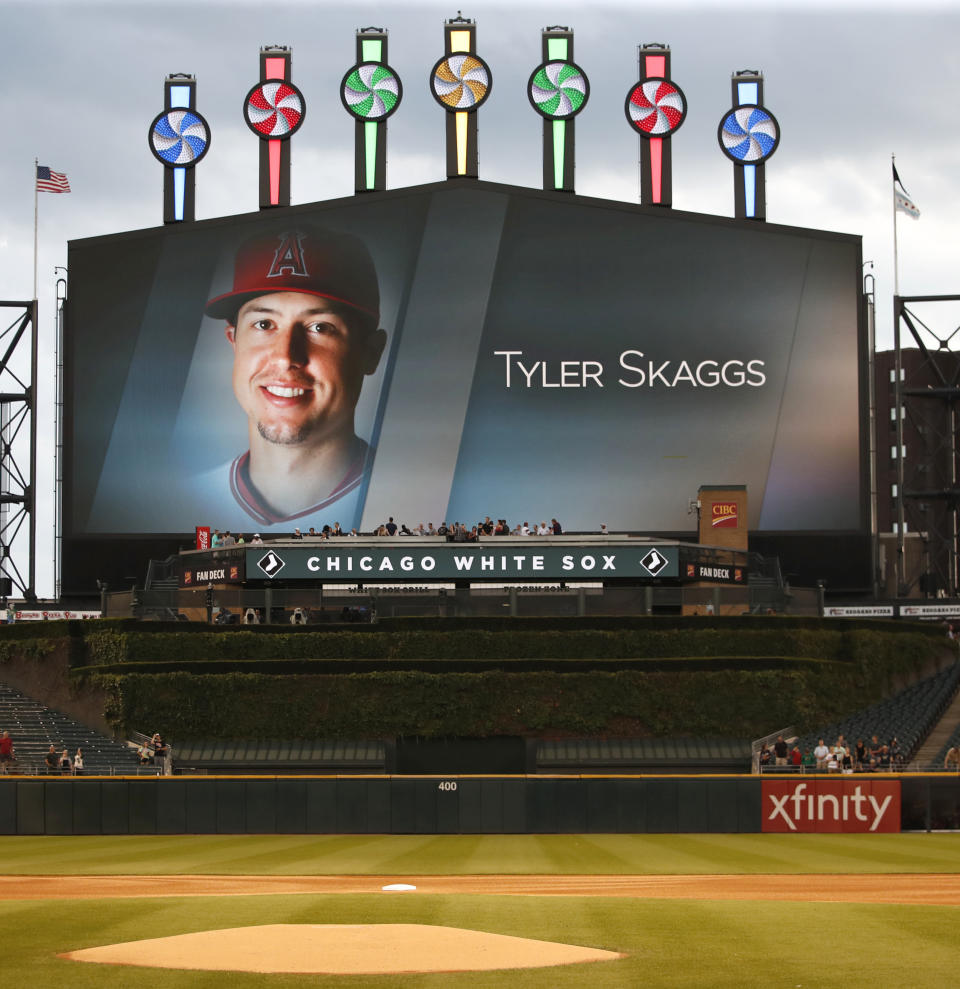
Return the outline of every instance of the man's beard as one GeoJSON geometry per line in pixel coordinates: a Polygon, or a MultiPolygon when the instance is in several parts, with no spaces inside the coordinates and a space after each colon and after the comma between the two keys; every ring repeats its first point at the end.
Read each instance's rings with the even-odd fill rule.
{"type": "Polygon", "coordinates": [[[278,425],[268,426],[261,421],[257,423],[257,429],[260,436],[266,441],[277,445],[288,446],[298,445],[304,442],[309,435],[312,427],[308,424],[304,424],[296,428],[289,425],[278,425]]]}

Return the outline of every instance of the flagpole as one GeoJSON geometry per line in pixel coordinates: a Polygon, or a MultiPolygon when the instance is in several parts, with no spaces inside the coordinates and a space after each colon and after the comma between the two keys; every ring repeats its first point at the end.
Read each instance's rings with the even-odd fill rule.
{"type": "Polygon", "coordinates": [[[38,199],[37,176],[38,160],[36,157],[34,161],[33,177],[34,199],[34,241],[33,274],[33,299],[36,300],[38,293],[38,199]]]}
{"type": "MultiPolygon", "coordinates": [[[[899,296],[898,244],[897,231],[897,212],[896,189],[893,187],[891,200],[893,209],[893,236],[894,258],[894,295],[899,296]]],[[[895,174],[895,155],[891,153],[892,175],[895,174]]]]}

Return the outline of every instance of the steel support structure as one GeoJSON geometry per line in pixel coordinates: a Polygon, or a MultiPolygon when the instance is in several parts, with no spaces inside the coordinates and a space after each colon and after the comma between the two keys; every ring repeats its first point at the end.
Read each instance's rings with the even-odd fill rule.
{"type": "Polygon", "coordinates": [[[27,301],[0,301],[0,333],[0,406],[3,410],[3,427],[0,431],[0,585],[0,603],[5,608],[8,597],[17,596],[29,602],[35,601],[36,553],[36,496],[37,418],[36,388],[38,351],[37,300],[27,301]],[[22,354],[29,345],[29,364],[24,375],[22,354]],[[24,540],[28,551],[23,553],[24,540]]]}
{"type": "Polygon", "coordinates": [[[960,303],[960,295],[894,296],[895,374],[895,425],[898,494],[897,501],[897,591],[902,597],[917,589],[927,594],[941,593],[954,598],[958,592],[958,512],[960,508],[960,484],[958,480],[958,433],[960,418],[960,326],[945,332],[932,329],[916,312],[917,305],[932,303],[960,303]],[[905,576],[904,553],[905,530],[924,533],[928,563],[921,588],[911,587],[905,576]],[[902,348],[904,328],[920,356],[905,363],[902,348]]]}

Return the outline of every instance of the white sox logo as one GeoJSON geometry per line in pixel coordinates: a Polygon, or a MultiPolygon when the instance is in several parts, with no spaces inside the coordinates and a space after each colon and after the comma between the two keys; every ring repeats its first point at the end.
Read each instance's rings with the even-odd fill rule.
{"type": "Polygon", "coordinates": [[[309,273],[307,269],[302,242],[303,234],[296,232],[286,232],[279,237],[281,241],[276,251],[270,268],[266,277],[279,277],[285,274],[308,277],[309,273]]]}
{"type": "Polygon", "coordinates": [[[899,781],[818,780],[809,782],[769,782],[765,780],[762,787],[763,811],[762,830],[782,832],[818,832],[822,831],[851,832],[887,832],[900,830],[900,802],[899,781]]]}
{"type": "Polygon", "coordinates": [[[264,574],[269,578],[275,577],[286,564],[274,551],[270,550],[262,557],[257,561],[257,565],[264,574]]]}
{"type": "Polygon", "coordinates": [[[657,549],[653,548],[640,560],[641,565],[653,576],[657,575],[668,565],[669,561],[657,549]]]}

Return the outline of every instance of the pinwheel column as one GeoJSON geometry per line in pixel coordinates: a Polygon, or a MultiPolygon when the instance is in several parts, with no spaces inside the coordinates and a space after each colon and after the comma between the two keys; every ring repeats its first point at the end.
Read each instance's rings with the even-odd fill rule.
{"type": "Polygon", "coordinates": [[[667,207],[672,206],[672,165],[671,142],[672,135],[683,123],[687,110],[686,99],[681,89],[670,80],[670,48],[665,45],[654,43],[640,46],[638,52],[640,80],[627,94],[625,109],[627,120],[640,137],[641,203],[667,207]]]}
{"type": "Polygon", "coordinates": [[[299,89],[290,82],[291,52],[287,46],[261,47],[260,54],[260,81],[248,93],[244,102],[244,115],[249,128],[261,139],[259,163],[260,193],[260,209],[290,205],[290,175],[291,155],[289,139],[302,124],[305,116],[305,101],[299,89]]]}
{"type": "Polygon", "coordinates": [[[355,119],[355,191],[359,193],[386,189],[386,163],[387,119],[399,106],[402,96],[402,87],[399,77],[387,64],[387,32],[379,28],[360,28],[357,33],[357,64],[346,73],[341,84],[341,97],[344,107],[355,119]]]}
{"type": "Polygon", "coordinates": [[[478,177],[477,121],[476,112],[489,96],[492,85],[492,76],[486,63],[475,54],[476,26],[474,22],[459,16],[445,22],[445,55],[434,65],[430,79],[431,92],[447,112],[446,137],[447,178],[478,177]]]}
{"type": "Polygon", "coordinates": [[[585,106],[589,97],[589,84],[586,74],[573,61],[573,33],[568,27],[553,26],[542,31],[542,56],[544,61],[532,74],[528,83],[528,97],[532,106],[543,118],[543,189],[574,193],[575,149],[575,117],[585,106]]]}
{"type": "Polygon", "coordinates": [[[192,75],[177,73],[167,76],[164,86],[164,110],[153,120],[148,133],[148,145],[152,153],[164,166],[163,223],[191,221],[195,220],[195,180],[194,167],[208,151],[210,142],[210,133],[206,120],[195,110],[196,80],[192,75]]]}
{"type": "Polygon", "coordinates": [[[734,163],[735,217],[741,219],[753,219],[762,221],[766,219],[765,188],[765,162],[776,150],[780,135],[779,126],[773,115],[763,107],[763,75],[753,70],[743,70],[732,75],[732,92],[734,108],[725,115],[718,128],[718,140],[722,151],[734,163]]]}

